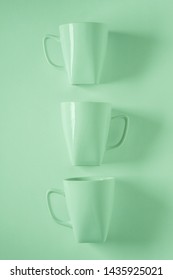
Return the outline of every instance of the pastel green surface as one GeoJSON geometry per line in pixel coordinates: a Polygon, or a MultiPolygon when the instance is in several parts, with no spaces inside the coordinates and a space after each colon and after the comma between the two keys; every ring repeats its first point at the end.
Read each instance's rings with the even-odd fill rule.
{"type": "MultiPolygon", "coordinates": [[[[93,0],[83,1],[77,0],[23,1],[0,0],[0,29],[1,33],[0,52],[0,115],[1,128],[0,147],[1,151],[0,168],[0,259],[173,259],[173,177],[172,173],[173,159],[172,151],[173,135],[173,87],[172,83],[173,63],[173,2],[169,0],[142,0],[93,0]],[[50,187],[63,188],[62,179],[73,176],[93,176],[116,176],[115,198],[110,231],[106,243],[90,244],[77,244],[71,230],[57,225],[51,218],[47,208],[45,194],[50,187]],[[116,112],[123,112],[130,117],[130,126],[126,140],[122,146],[106,153],[102,165],[98,167],[73,167],[70,162],[61,125],[60,112],[60,101],[101,101],[111,103],[116,112]],[[70,86],[65,72],[57,70],[48,65],[43,54],[42,39],[45,34],[58,34],[59,25],[63,23],[85,21],[105,22],[110,30],[107,53],[103,71],[102,83],[96,86],[70,86]]],[[[57,57],[57,47],[51,42],[52,55],[59,62],[62,57],[57,57]]],[[[63,208],[64,200],[59,198],[59,202],[63,208]]],[[[57,196],[53,203],[57,205],[57,196]]]]}

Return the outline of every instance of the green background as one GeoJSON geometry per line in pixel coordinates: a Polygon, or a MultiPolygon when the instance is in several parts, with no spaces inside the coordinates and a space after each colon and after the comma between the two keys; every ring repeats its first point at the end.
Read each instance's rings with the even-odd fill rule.
{"type": "MultiPolygon", "coordinates": [[[[35,0],[0,0],[0,135],[0,259],[173,259],[173,253],[173,104],[173,0],[90,0],[86,1],[76,0],[51,0],[47,1],[35,0]],[[109,236],[105,244],[77,244],[70,229],[59,226],[51,219],[47,209],[45,194],[49,187],[62,187],[63,178],[81,175],[112,175],[116,177],[116,194],[109,236]],[[115,109],[128,115],[130,119],[129,131],[124,145],[105,154],[104,161],[101,167],[73,167],[70,163],[62,131],[60,115],[60,102],[67,100],[102,101],[110,102],[115,109]],[[108,26],[110,33],[102,80],[99,86],[69,86],[66,73],[55,69],[47,64],[42,50],[42,37],[48,33],[58,35],[58,24],[76,21],[92,21],[105,22],[108,26]]],[[[66,214],[63,199],[55,197],[57,213],[64,218],[66,214]],[[57,210],[62,207],[62,214],[57,210]]],[[[58,57],[56,46],[52,42],[52,55],[58,57]]]]}

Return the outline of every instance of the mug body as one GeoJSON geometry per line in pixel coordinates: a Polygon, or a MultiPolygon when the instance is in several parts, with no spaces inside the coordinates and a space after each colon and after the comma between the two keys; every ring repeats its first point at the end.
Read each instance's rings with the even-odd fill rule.
{"type": "Polygon", "coordinates": [[[62,121],[64,133],[71,161],[73,165],[99,165],[101,164],[106,147],[110,123],[111,115],[111,107],[108,103],[94,102],[62,102],[61,107],[62,121]]]}
{"type": "Polygon", "coordinates": [[[114,189],[115,179],[112,177],[105,178],[105,177],[92,178],[88,177],[81,177],[77,178],[71,178],[64,180],[64,187],[67,206],[74,233],[75,239],[79,242],[83,243],[102,242],[106,240],[109,228],[112,211],[113,202],[114,196],[114,189]]]}
{"type": "Polygon", "coordinates": [[[61,25],[59,27],[62,50],[65,63],[65,67],[68,75],[69,80],[71,84],[94,84],[99,82],[105,56],[106,49],[107,43],[107,35],[108,33],[105,24],[101,23],[87,22],[81,23],[72,23],[61,25]]]}

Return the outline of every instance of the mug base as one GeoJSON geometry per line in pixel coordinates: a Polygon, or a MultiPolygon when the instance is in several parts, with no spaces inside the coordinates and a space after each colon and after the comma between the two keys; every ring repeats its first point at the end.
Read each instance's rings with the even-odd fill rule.
{"type": "Polygon", "coordinates": [[[102,164],[100,163],[72,163],[73,166],[99,166],[102,164]]]}
{"type": "Polygon", "coordinates": [[[83,239],[77,239],[76,242],[79,243],[103,243],[107,240],[105,239],[93,239],[89,240],[83,239]]]}
{"type": "Polygon", "coordinates": [[[94,85],[99,84],[99,82],[93,81],[91,82],[71,82],[71,86],[72,85],[76,86],[74,85],[78,86],[77,85],[85,86],[90,85],[94,85]]]}

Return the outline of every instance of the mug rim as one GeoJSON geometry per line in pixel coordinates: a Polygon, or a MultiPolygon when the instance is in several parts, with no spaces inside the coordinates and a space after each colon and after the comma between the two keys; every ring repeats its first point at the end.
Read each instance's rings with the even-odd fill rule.
{"type": "Polygon", "coordinates": [[[103,104],[105,105],[106,104],[111,106],[111,104],[107,102],[97,101],[64,101],[59,103],[62,105],[63,104],[73,104],[71,103],[78,104],[100,104],[98,105],[103,104]]]}
{"type": "Polygon", "coordinates": [[[103,177],[105,176],[79,176],[81,177],[77,177],[65,178],[64,181],[67,182],[89,182],[104,181],[115,180],[115,177],[111,176],[103,177]]]}
{"type": "Polygon", "coordinates": [[[92,24],[101,25],[107,27],[107,26],[104,22],[100,22],[88,21],[84,22],[78,21],[80,22],[72,22],[61,24],[59,26],[60,29],[61,27],[75,24],[92,24]]]}

